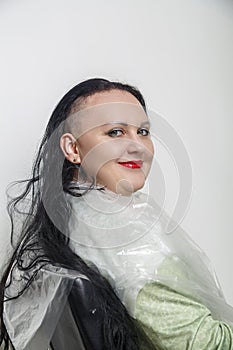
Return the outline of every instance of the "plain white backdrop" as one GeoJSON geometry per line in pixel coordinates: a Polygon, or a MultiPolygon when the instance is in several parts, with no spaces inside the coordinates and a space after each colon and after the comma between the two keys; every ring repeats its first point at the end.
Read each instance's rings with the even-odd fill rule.
{"type": "MultiPolygon", "coordinates": [[[[233,233],[232,226],[233,168],[232,164],[233,140],[233,1],[229,0],[145,0],[92,1],[68,0],[0,0],[0,99],[1,103],[0,122],[1,131],[0,144],[1,163],[0,184],[0,207],[1,211],[0,246],[1,262],[5,258],[9,239],[10,224],[6,211],[5,189],[10,182],[27,177],[30,172],[33,158],[49,117],[56,104],[67,90],[82,80],[93,77],[102,77],[130,83],[137,86],[143,93],[149,108],[162,114],[180,135],[189,154],[193,171],[193,187],[192,200],[182,226],[207,254],[213,263],[228,302],[233,305],[233,284],[232,267],[233,233]]],[[[167,199],[166,207],[169,213],[175,204],[179,184],[175,169],[168,155],[158,145],[159,156],[166,181],[167,199]]]]}

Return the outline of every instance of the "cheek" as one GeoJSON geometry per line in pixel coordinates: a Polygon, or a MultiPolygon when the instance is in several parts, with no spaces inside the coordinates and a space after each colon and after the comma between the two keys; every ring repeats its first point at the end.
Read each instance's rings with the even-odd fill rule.
{"type": "Polygon", "coordinates": [[[100,180],[100,183],[105,183],[105,184],[113,181],[114,180],[117,174],[115,167],[115,165],[114,161],[109,161],[106,163],[101,165],[96,173],[96,177],[99,182],[100,180]]]}
{"type": "Polygon", "coordinates": [[[154,147],[153,143],[149,138],[144,144],[146,152],[146,157],[148,160],[148,161],[152,162],[154,154],[154,147]]]}
{"type": "Polygon", "coordinates": [[[124,149],[123,145],[119,142],[115,142],[115,140],[105,141],[107,142],[97,143],[93,143],[93,145],[89,147],[83,147],[81,152],[80,150],[81,160],[82,166],[86,172],[90,175],[95,176],[104,165],[108,166],[108,162],[118,159],[121,155],[123,153],[124,149]]]}
{"type": "Polygon", "coordinates": [[[154,147],[153,143],[151,139],[149,139],[148,143],[148,147],[149,151],[152,153],[152,157],[154,154],[154,147]]]}

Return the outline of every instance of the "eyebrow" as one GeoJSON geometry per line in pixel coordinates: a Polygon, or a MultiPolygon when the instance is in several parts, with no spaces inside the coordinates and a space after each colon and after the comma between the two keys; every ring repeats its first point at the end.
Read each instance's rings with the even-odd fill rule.
{"type": "MultiPolygon", "coordinates": [[[[106,123],[102,125],[104,126],[107,125],[118,124],[123,126],[127,126],[130,125],[126,123],[121,121],[114,121],[110,123],[106,123]]],[[[143,121],[140,125],[141,126],[147,125],[149,126],[151,125],[150,121],[146,120],[147,121],[143,121]]]]}

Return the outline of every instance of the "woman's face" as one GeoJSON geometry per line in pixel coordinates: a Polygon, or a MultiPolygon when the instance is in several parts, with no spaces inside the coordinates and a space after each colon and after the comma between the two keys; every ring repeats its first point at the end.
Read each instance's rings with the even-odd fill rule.
{"type": "Polygon", "coordinates": [[[148,118],[140,103],[133,95],[128,92],[120,90],[111,90],[105,92],[97,93],[86,98],[84,108],[79,114],[77,118],[77,128],[79,132],[76,142],[76,151],[80,162],[86,174],[96,179],[96,184],[101,185],[114,192],[127,195],[138,190],[144,186],[145,181],[150,169],[154,151],[149,131],[150,127],[148,118]]]}

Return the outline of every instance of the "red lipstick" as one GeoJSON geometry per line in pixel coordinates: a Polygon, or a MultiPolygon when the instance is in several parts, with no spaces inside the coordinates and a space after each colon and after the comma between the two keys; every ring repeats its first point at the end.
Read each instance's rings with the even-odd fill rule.
{"type": "Polygon", "coordinates": [[[133,169],[138,169],[142,167],[143,162],[140,160],[137,160],[133,161],[119,162],[117,163],[128,168],[133,169]]]}

